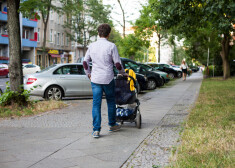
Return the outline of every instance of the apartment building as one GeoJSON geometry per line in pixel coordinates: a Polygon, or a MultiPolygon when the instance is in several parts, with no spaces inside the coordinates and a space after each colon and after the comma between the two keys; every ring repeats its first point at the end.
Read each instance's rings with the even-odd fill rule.
{"type": "MultiPolygon", "coordinates": [[[[47,27],[46,40],[46,52],[45,61],[46,67],[52,65],[52,64],[67,63],[72,63],[73,61],[73,53],[70,51],[74,50],[68,35],[69,34],[65,33],[70,31],[64,27],[64,24],[67,18],[65,14],[60,14],[52,10],[51,10],[49,15],[49,19],[47,27]]],[[[42,52],[44,33],[44,25],[42,20],[41,19],[38,21],[37,34],[38,34],[37,39],[37,43],[36,54],[35,63],[40,66],[42,66],[42,52]]],[[[58,2],[54,2],[55,7],[56,6],[61,7],[61,4],[58,2]]]]}
{"type": "MultiPolygon", "coordinates": [[[[47,27],[45,53],[45,68],[53,64],[77,62],[79,58],[83,57],[85,51],[86,53],[87,47],[83,50],[83,46],[72,41],[71,42],[68,34],[71,34],[71,30],[70,30],[64,26],[68,18],[65,14],[59,13],[55,11],[51,10],[49,15],[49,19],[47,27]]],[[[22,52],[22,62],[30,62],[39,66],[43,67],[43,54],[42,50],[43,46],[44,30],[44,24],[40,12],[36,13],[41,17],[37,21],[36,16],[33,18],[24,18],[20,13],[20,21],[22,52]]],[[[9,63],[9,43],[7,29],[7,0],[0,0],[0,63],[9,63]]],[[[62,4],[58,1],[53,1],[53,5],[58,7],[62,7],[62,4]]],[[[97,37],[93,38],[93,42],[97,37]]]]}
{"type": "MultiPolygon", "coordinates": [[[[22,56],[22,61],[25,62],[35,62],[35,50],[37,46],[37,32],[35,32],[37,25],[37,19],[33,18],[34,19],[24,18],[20,13],[20,22],[21,36],[22,56]]],[[[9,63],[9,42],[7,28],[7,1],[5,0],[0,0],[0,63],[9,63]]]]}

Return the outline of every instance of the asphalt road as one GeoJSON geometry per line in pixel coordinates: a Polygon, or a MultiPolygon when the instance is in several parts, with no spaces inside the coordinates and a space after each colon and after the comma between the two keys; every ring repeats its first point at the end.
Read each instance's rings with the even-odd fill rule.
{"type": "Polygon", "coordinates": [[[3,92],[6,88],[6,82],[10,80],[8,79],[10,78],[0,77],[0,87],[2,91],[3,89],[3,92]]]}

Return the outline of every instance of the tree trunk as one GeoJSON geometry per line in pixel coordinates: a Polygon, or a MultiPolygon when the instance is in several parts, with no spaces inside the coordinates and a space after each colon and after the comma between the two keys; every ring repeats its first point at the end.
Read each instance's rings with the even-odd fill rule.
{"type": "Polygon", "coordinates": [[[160,63],[160,51],[161,39],[160,34],[158,34],[158,63],[160,63]]]}
{"type": "Polygon", "coordinates": [[[125,37],[125,13],[120,1],[121,0],[117,0],[120,6],[122,12],[123,22],[123,37],[125,37]]]}
{"type": "Polygon", "coordinates": [[[230,77],[230,68],[229,61],[228,56],[229,58],[230,45],[229,47],[230,36],[228,35],[224,35],[224,37],[221,43],[222,46],[221,57],[223,61],[223,78],[226,79],[230,77]]]}
{"type": "Polygon", "coordinates": [[[8,19],[8,24],[9,44],[9,53],[10,59],[9,57],[10,63],[9,67],[10,83],[10,88],[13,92],[14,91],[22,92],[23,78],[22,68],[21,51],[21,41],[20,32],[19,11],[20,0],[9,0],[7,1],[8,13],[7,11],[8,19]]]}
{"type": "Polygon", "coordinates": [[[44,36],[43,40],[42,55],[42,67],[45,68],[47,67],[46,62],[46,42],[47,28],[49,16],[51,7],[51,1],[53,0],[50,0],[48,5],[47,8],[45,16],[43,12],[42,13],[42,18],[44,26],[44,36]]]}

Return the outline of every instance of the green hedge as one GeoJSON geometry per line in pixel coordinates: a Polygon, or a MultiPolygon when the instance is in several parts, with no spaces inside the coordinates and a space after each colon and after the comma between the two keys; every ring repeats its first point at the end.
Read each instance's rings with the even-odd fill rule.
{"type": "MultiPolygon", "coordinates": [[[[221,66],[214,66],[214,76],[223,76],[223,71],[221,66]]],[[[212,65],[208,67],[209,68],[209,72],[207,68],[205,68],[203,72],[204,75],[213,76],[213,65],[212,65]]]]}

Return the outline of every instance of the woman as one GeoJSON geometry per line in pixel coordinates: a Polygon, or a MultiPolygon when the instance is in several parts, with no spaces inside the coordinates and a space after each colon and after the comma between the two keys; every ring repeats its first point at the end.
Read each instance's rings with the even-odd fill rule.
{"type": "Polygon", "coordinates": [[[183,77],[183,81],[187,80],[186,79],[187,73],[187,67],[188,69],[187,65],[183,59],[181,66],[179,67],[182,69],[183,77]]]}

